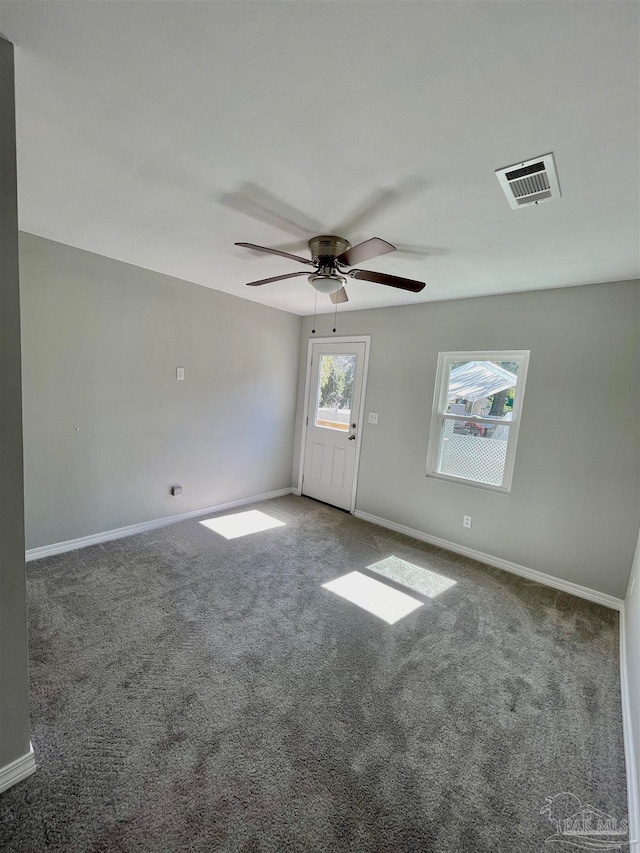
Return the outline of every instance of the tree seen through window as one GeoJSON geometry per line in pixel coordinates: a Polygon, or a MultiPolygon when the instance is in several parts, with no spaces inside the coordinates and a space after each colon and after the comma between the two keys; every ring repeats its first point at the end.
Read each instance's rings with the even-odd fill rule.
{"type": "Polygon", "coordinates": [[[351,409],[355,364],[355,357],[351,355],[339,356],[322,356],[320,372],[320,384],[319,407],[333,409],[351,409]]]}

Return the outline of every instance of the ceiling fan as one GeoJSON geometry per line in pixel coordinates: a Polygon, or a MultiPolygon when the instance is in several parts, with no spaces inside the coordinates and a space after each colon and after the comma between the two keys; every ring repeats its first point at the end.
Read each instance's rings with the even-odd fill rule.
{"type": "Polygon", "coordinates": [[[310,239],[308,243],[311,259],[276,249],[243,242],[235,243],[235,245],[288,258],[314,267],[315,271],[310,274],[305,270],[249,282],[247,286],[258,286],[303,275],[308,275],[308,281],[319,292],[328,294],[334,304],[348,302],[345,286],[347,277],[374,282],[416,293],[422,291],[427,284],[422,282],[384,273],[354,268],[346,269],[357,264],[396,250],[395,246],[385,240],[375,237],[353,246],[345,238],[331,235],[321,235],[310,239]]]}

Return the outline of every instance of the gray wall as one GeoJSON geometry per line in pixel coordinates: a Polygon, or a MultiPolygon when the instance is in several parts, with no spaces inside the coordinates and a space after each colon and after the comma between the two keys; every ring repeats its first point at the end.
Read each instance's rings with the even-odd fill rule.
{"type": "MultiPolygon", "coordinates": [[[[366,410],[380,412],[379,426],[363,424],[357,509],[575,583],[619,597],[624,597],[638,529],[639,495],[639,376],[638,353],[640,294],[638,281],[496,296],[338,314],[338,335],[372,334],[366,410]],[[531,349],[531,357],[512,490],[508,495],[424,477],[438,351],[531,349]],[[462,514],[473,516],[472,530],[462,529],[462,514]]],[[[311,319],[305,318],[302,330],[297,437],[300,430],[305,366],[311,319]]],[[[324,315],[317,320],[317,337],[330,335],[334,315],[324,315]]],[[[299,447],[297,443],[293,472],[297,483],[299,447]]]]}
{"type": "Polygon", "coordinates": [[[290,486],[300,324],[300,317],[30,235],[20,234],[20,252],[22,298],[26,528],[28,549],[260,494],[290,486]],[[170,485],[180,483],[185,489],[181,499],[169,496],[170,485]],[[176,366],[185,367],[186,381],[176,381],[176,366]]]}
{"type": "MultiPolygon", "coordinates": [[[[639,534],[625,604],[625,640],[628,690],[629,694],[630,715],[634,752],[635,766],[633,770],[636,775],[636,786],[640,781],[637,776],[640,771],[640,531],[639,534]]],[[[634,837],[630,832],[630,837],[638,838],[638,831],[640,827],[635,827],[636,833],[634,837]]],[[[636,804],[636,815],[640,807],[636,804]]]]}
{"type": "Polygon", "coordinates": [[[24,545],[20,340],[20,323],[16,178],[13,46],[0,37],[0,394],[0,713],[0,768],[27,754],[30,749],[29,702],[24,545]]]}

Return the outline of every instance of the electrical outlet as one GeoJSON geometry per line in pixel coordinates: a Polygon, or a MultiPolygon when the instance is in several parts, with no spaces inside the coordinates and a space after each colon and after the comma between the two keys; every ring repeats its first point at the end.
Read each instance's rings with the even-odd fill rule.
{"type": "Polygon", "coordinates": [[[379,417],[379,413],[375,412],[369,412],[368,417],[368,423],[373,424],[378,424],[379,417]]]}
{"type": "Polygon", "coordinates": [[[185,376],[185,369],[182,367],[177,367],[176,370],[176,379],[180,381],[184,380],[185,376]]]}
{"type": "Polygon", "coordinates": [[[470,529],[472,525],[472,517],[470,516],[463,516],[463,527],[466,528],[470,529]]]}

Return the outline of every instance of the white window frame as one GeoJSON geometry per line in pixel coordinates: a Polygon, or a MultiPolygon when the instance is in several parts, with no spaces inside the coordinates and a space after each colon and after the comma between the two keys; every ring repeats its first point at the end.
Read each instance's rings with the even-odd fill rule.
{"type": "Polygon", "coordinates": [[[440,352],[438,358],[427,460],[427,476],[486,490],[503,493],[510,493],[511,489],[526,381],[530,354],[530,350],[510,351],[440,352]],[[482,361],[519,361],[518,380],[515,392],[512,419],[508,424],[501,418],[448,414],[448,380],[451,361],[482,361]],[[508,439],[502,485],[498,486],[474,480],[458,477],[436,471],[445,420],[467,421],[471,419],[480,424],[508,426],[508,439]]]}

